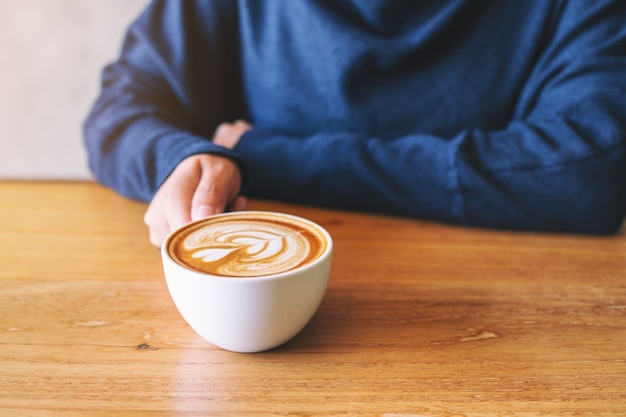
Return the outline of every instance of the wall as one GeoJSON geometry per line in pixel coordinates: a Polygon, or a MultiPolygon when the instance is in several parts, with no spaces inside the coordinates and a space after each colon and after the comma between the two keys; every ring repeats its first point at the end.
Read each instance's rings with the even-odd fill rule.
{"type": "Polygon", "coordinates": [[[126,28],[147,4],[147,0],[0,0],[0,179],[39,179],[79,179],[90,178],[82,140],[82,123],[98,91],[101,67],[118,55],[126,28]]]}

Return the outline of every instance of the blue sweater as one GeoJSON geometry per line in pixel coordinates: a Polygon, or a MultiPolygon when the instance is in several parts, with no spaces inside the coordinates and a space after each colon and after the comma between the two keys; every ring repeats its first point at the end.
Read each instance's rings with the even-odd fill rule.
{"type": "Polygon", "coordinates": [[[119,59],[104,69],[101,93],[84,125],[90,165],[98,180],[128,197],[148,201],[178,163],[194,153],[214,153],[235,159],[246,173],[245,195],[353,210],[371,211],[483,227],[606,234],[617,231],[626,214],[626,2],[619,0],[439,0],[425,1],[392,0],[155,0],[130,27],[119,59]],[[233,151],[210,142],[217,124],[239,118],[248,120],[256,127],[244,135],[233,151]]]}

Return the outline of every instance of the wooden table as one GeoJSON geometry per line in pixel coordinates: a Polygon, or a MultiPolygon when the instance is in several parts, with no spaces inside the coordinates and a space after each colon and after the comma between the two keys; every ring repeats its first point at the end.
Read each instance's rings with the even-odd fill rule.
{"type": "Polygon", "coordinates": [[[221,350],[200,339],[182,320],[168,295],[157,250],[150,246],[142,219],[145,205],[124,199],[91,182],[0,182],[0,416],[272,416],[361,416],[626,416],[626,231],[607,238],[478,230],[389,217],[334,211],[261,201],[251,202],[251,208],[283,211],[310,218],[328,228],[335,241],[334,265],[328,292],[316,316],[296,338],[276,350],[257,354],[237,354],[221,350]]]}

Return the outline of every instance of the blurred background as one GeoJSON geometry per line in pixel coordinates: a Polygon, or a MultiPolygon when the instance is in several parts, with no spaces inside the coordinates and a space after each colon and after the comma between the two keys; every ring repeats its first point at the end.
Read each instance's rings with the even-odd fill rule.
{"type": "Polygon", "coordinates": [[[99,90],[100,71],[105,64],[115,59],[119,53],[126,28],[147,4],[149,0],[0,0],[0,179],[84,179],[91,178],[82,141],[82,124],[99,90]]]}

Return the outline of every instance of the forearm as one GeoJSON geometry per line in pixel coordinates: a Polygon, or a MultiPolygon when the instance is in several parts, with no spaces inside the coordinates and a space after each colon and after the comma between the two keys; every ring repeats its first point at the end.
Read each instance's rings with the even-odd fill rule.
{"type": "Polygon", "coordinates": [[[508,131],[498,132],[465,132],[449,139],[417,134],[389,140],[342,135],[321,135],[304,138],[296,138],[260,130],[250,132],[243,137],[236,148],[250,169],[249,194],[348,209],[366,210],[486,227],[607,234],[613,232],[620,226],[626,211],[626,151],[623,141],[616,141],[610,146],[599,148],[597,142],[585,144],[587,138],[572,136],[564,139],[538,133],[537,129],[523,124],[508,131]],[[548,153],[542,151],[556,140],[571,145],[548,153]],[[509,144],[503,149],[487,151],[488,143],[509,144]],[[528,152],[529,146],[537,151],[528,152]]]}
{"type": "Polygon", "coordinates": [[[235,153],[227,149],[213,144],[209,139],[198,136],[147,115],[135,119],[130,123],[113,131],[100,129],[94,126],[102,122],[97,116],[93,116],[86,122],[85,133],[87,149],[89,156],[90,168],[99,182],[130,198],[149,202],[158,188],[181,161],[194,154],[205,153],[221,155],[240,162],[235,153]]]}
{"type": "Polygon", "coordinates": [[[432,218],[448,221],[460,222],[463,216],[456,176],[452,174],[454,169],[454,146],[439,138],[424,135],[419,142],[406,137],[390,140],[363,137],[347,134],[321,134],[309,137],[292,137],[269,131],[256,129],[244,135],[235,149],[246,163],[250,172],[247,190],[250,195],[282,199],[346,209],[364,210],[432,218]],[[430,194],[429,198],[422,197],[430,194]]]}
{"type": "Polygon", "coordinates": [[[241,98],[236,92],[238,83],[234,29],[235,3],[228,1],[206,3],[156,0],[152,2],[144,13],[129,28],[120,58],[103,70],[101,92],[84,125],[84,137],[92,170],[99,181],[129,197],[149,201],[159,187],[180,161],[193,154],[208,153],[226,156],[238,162],[236,155],[231,151],[212,143],[211,139],[216,126],[239,112],[241,98]],[[196,33],[202,27],[207,37],[200,37],[189,43],[187,33],[196,33]],[[205,16],[199,22],[198,16],[205,16]]]}
{"type": "MultiPolygon", "coordinates": [[[[348,133],[326,134],[304,137],[290,137],[278,131],[262,130],[246,134],[235,148],[250,167],[250,193],[353,209],[363,209],[489,227],[610,234],[620,226],[626,212],[626,71],[624,16],[626,11],[621,3],[608,1],[571,1],[566,4],[555,26],[547,34],[539,56],[533,57],[533,66],[511,100],[507,115],[497,126],[473,129],[471,119],[453,130],[443,125],[446,137],[421,131],[419,122],[407,128],[404,137],[383,137],[384,128],[378,128],[376,137],[348,133]]],[[[428,108],[411,109],[411,101],[405,98],[406,119],[429,122],[428,108]]],[[[493,103],[476,99],[479,113],[498,112],[493,103]]],[[[434,115],[446,114],[446,108],[431,108],[434,115]]],[[[451,99],[445,103],[453,106],[457,103],[451,99]]]]}

